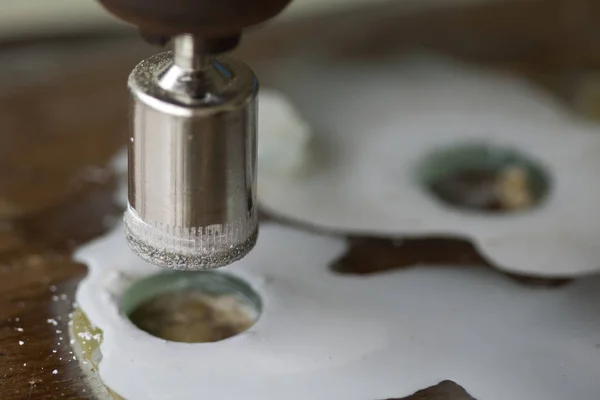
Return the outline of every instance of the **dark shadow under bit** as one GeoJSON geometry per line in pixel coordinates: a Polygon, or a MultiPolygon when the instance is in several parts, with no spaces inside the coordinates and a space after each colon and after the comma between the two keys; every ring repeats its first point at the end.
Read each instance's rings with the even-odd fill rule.
{"type": "Polygon", "coordinates": [[[276,222],[276,219],[271,216],[270,214],[259,208],[258,211],[258,218],[260,223],[267,222],[276,222]]]}
{"type": "Polygon", "coordinates": [[[459,385],[451,381],[443,381],[437,385],[417,392],[410,396],[402,398],[387,399],[390,400],[478,400],[469,395],[467,391],[459,385]]]}

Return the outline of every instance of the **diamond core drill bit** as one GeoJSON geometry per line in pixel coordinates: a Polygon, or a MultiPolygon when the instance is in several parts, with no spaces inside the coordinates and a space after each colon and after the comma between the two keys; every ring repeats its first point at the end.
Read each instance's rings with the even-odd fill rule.
{"type": "Polygon", "coordinates": [[[180,270],[201,270],[221,267],[240,259],[254,247],[258,232],[256,201],[256,167],[257,163],[256,112],[257,81],[252,71],[242,63],[221,54],[236,48],[244,29],[276,17],[292,0],[98,0],[106,9],[119,18],[137,27],[147,41],[157,44],[172,41],[173,50],[153,56],[140,63],[130,75],[129,84],[133,105],[133,125],[128,144],[129,172],[129,205],[124,217],[127,239],[133,250],[146,261],[158,266],[180,270]]]}
{"type": "Polygon", "coordinates": [[[207,52],[205,42],[191,34],[180,34],[173,38],[173,50],[152,56],[139,64],[130,75],[129,87],[133,100],[133,127],[128,145],[129,167],[129,205],[124,217],[127,239],[133,250],[145,260],[155,265],[180,270],[199,270],[217,268],[231,263],[241,258],[252,249],[257,239],[258,229],[256,202],[256,165],[257,161],[256,112],[257,81],[253,73],[245,64],[226,56],[214,56],[207,52]]]}

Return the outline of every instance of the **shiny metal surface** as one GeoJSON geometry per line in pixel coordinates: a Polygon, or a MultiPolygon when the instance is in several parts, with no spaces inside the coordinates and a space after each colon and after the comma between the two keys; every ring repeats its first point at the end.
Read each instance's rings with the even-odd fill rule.
{"type": "Polygon", "coordinates": [[[131,74],[129,84],[133,99],[133,127],[129,143],[129,208],[125,215],[125,222],[129,244],[143,258],[154,265],[181,270],[196,270],[217,268],[228,264],[244,256],[254,245],[257,235],[256,190],[256,98],[258,86],[252,71],[241,62],[225,57],[199,56],[192,36],[180,36],[175,45],[176,56],[171,52],[159,54],[140,63],[131,74]]]}

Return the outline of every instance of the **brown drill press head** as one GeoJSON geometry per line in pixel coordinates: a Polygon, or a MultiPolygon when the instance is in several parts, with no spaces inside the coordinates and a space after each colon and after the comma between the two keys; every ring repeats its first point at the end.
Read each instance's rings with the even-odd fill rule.
{"type": "Polygon", "coordinates": [[[136,25],[145,37],[156,38],[166,38],[183,33],[188,33],[208,39],[217,47],[218,52],[230,50],[237,44],[242,31],[246,28],[263,22],[277,15],[289,4],[291,0],[144,0],[98,0],[102,5],[113,14],[125,21],[136,25]]]}

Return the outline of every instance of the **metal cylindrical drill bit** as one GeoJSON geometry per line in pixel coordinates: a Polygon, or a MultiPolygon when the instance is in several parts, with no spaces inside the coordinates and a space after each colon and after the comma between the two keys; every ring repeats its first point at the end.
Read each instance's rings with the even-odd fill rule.
{"type": "Polygon", "coordinates": [[[133,127],[129,143],[129,206],[124,218],[128,240],[131,246],[143,259],[158,266],[182,270],[197,270],[217,268],[242,258],[255,245],[258,229],[256,206],[256,98],[258,87],[255,76],[245,64],[227,57],[210,57],[202,54],[202,44],[190,35],[183,35],[175,38],[174,51],[156,55],[140,63],[131,74],[129,84],[133,99],[133,127]]]}

